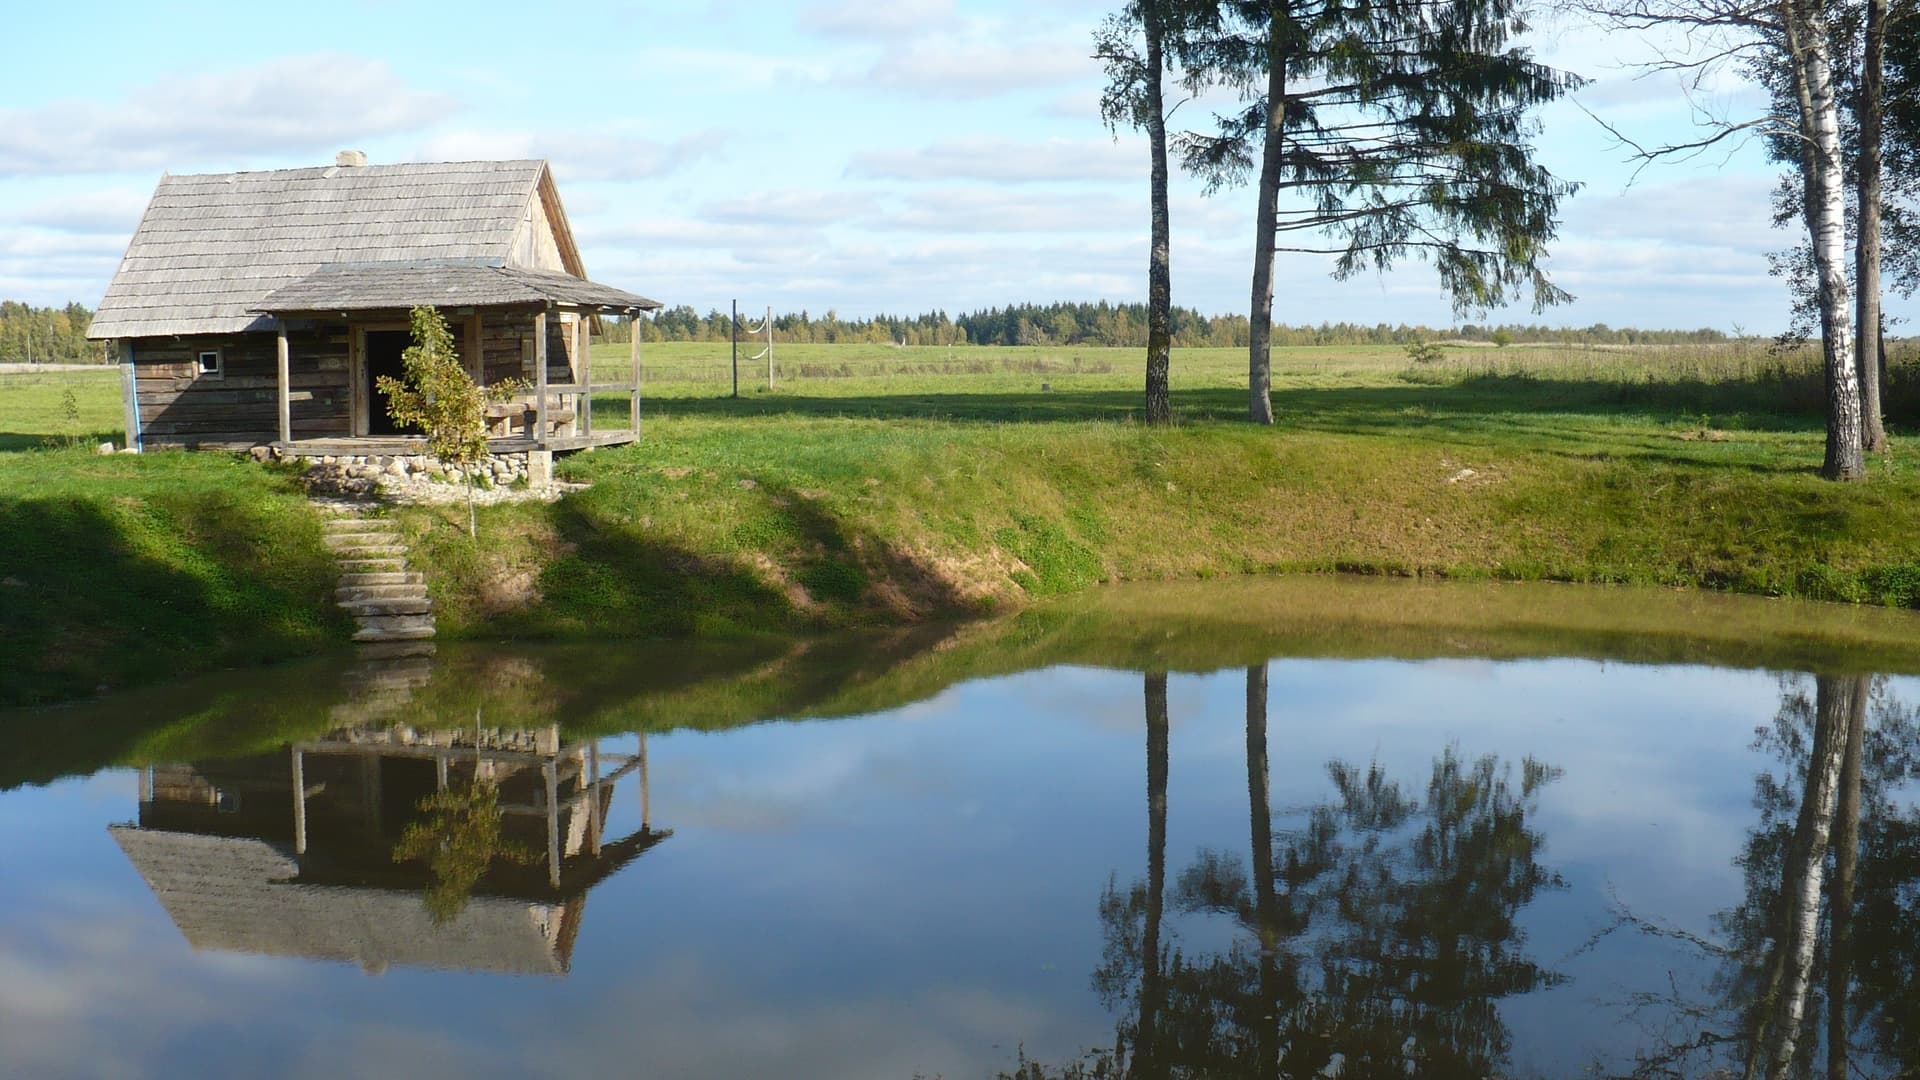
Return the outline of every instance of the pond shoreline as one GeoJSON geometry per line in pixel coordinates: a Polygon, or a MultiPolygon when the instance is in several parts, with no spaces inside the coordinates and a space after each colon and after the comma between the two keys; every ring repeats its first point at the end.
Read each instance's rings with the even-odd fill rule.
{"type": "MultiPolygon", "coordinates": [[[[1865,485],[1829,485],[1807,473],[1616,458],[1547,459],[1504,451],[1218,423],[1151,429],[1124,423],[968,425],[841,418],[769,418],[753,424],[678,418],[646,443],[567,459],[561,478],[588,486],[556,501],[484,508],[477,543],[467,536],[465,507],[386,506],[407,537],[413,564],[427,572],[442,640],[549,641],[807,634],[1009,614],[1055,598],[1103,594],[1103,585],[1359,575],[1432,581],[1536,581],[1692,589],[1906,608],[1920,605],[1920,486],[1905,470],[1865,485]]],[[[294,471],[208,453],[99,458],[84,450],[46,450],[0,458],[0,488],[23,493],[0,506],[0,651],[18,660],[0,675],[0,707],[73,700],[206,670],[271,663],[344,645],[351,628],[332,601],[336,570],[294,471]]]]}

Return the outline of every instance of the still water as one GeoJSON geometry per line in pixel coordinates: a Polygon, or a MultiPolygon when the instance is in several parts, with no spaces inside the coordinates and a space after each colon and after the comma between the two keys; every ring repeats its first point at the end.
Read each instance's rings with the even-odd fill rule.
{"type": "Polygon", "coordinates": [[[987,642],[947,633],[788,647],[454,650],[234,675],[75,708],[0,716],[0,1028],[0,1076],[21,1077],[645,1075],[666,1077],[1441,1076],[1708,1075],[1718,1068],[1799,1075],[1829,1067],[1829,1000],[1843,998],[1841,1045],[1855,1076],[1911,1075],[1920,1064],[1920,813],[1911,779],[1920,745],[1920,680],[1833,665],[1836,673],[1609,661],[1602,655],[1478,658],[1476,644],[1327,659],[1222,642],[1210,667],[1206,640],[1134,625],[1124,647],[1091,635],[1053,653],[1033,627],[987,642]]]}

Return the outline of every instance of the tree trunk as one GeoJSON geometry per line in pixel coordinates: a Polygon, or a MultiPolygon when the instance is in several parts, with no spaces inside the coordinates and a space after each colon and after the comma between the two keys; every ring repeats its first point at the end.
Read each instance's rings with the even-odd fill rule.
{"type": "Polygon", "coordinates": [[[1252,277],[1249,347],[1250,421],[1270,426],[1274,421],[1270,394],[1271,372],[1270,354],[1278,198],[1284,146],[1286,72],[1285,63],[1286,3],[1276,0],[1271,4],[1267,43],[1268,61],[1266,116],[1256,214],[1255,258],[1252,277]]]}
{"type": "Polygon", "coordinates": [[[1806,1013],[1814,964],[1825,864],[1835,813],[1836,795],[1846,747],[1850,718],[1856,706],[1857,686],[1853,678],[1821,676],[1817,678],[1815,731],[1809,759],[1806,786],[1784,872],[1780,921],[1774,945],[1777,955],[1785,959],[1775,1001],[1763,1003],[1766,1027],[1755,1047],[1756,1055],[1766,1061],[1764,1073],[1770,1080],[1784,1080],[1793,1075],[1793,1064],[1806,1013]]]}
{"type": "Polygon", "coordinates": [[[1253,1043],[1256,1059],[1251,1075],[1260,1078],[1277,1075],[1279,1051],[1275,1018],[1278,989],[1277,951],[1280,928],[1276,913],[1275,872],[1273,856],[1267,742],[1268,683],[1265,663],[1250,665],[1246,671],[1246,731],[1253,890],[1259,943],[1259,1003],[1252,1011],[1251,1022],[1255,1025],[1253,1043]]]}
{"type": "Polygon", "coordinates": [[[1164,29],[1156,5],[1147,5],[1143,14],[1146,50],[1146,120],[1151,152],[1150,194],[1151,206],[1151,242],[1147,322],[1148,328],[1145,393],[1146,420],[1150,424],[1167,424],[1170,420],[1169,378],[1171,333],[1170,228],[1166,123],[1162,88],[1164,69],[1164,29]]]}
{"type": "Polygon", "coordinates": [[[1838,104],[1832,73],[1830,36],[1824,14],[1808,0],[1788,0],[1780,5],[1788,33],[1791,64],[1799,106],[1806,194],[1806,213],[1816,273],[1827,390],[1827,440],[1822,475],[1832,480],[1856,480],[1864,477],[1860,389],[1851,324],[1850,289],[1845,267],[1844,172],[1840,142],[1838,104]]]}
{"type": "Polygon", "coordinates": [[[1882,135],[1884,100],[1884,53],[1888,0],[1868,0],[1858,117],[1860,149],[1858,160],[1855,330],[1861,400],[1863,449],[1870,453],[1885,453],[1888,447],[1881,406],[1881,374],[1878,362],[1881,340],[1881,245],[1882,135]]]}
{"type": "Polygon", "coordinates": [[[1854,677],[1832,838],[1834,870],[1829,902],[1829,924],[1827,1066],[1829,1080],[1849,1080],[1847,1004],[1850,996],[1853,953],[1852,919],[1858,856],[1862,757],[1867,702],[1871,691],[1871,677],[1854,677]]]}
{"type": "Polygon", "coordinates": [[[1165,878],[1169,728],[1166,672],[1146,674],[1144,691],[1147,733],[1147,771],[1149,824],[1148,847],[1148,887],[1142,948],[1142,974],[1139,1028],[1136,1043],[1136,1076],[1157,1076],[1160,1054],[1157,1024],[1165,987],[1160,965],[1160,939],[1165,878]]]}

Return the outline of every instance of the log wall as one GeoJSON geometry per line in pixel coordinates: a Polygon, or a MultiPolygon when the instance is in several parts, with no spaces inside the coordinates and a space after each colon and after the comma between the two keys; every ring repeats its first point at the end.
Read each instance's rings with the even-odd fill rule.
{"type": "MultiPolygon", "coordinates": [[[[136,392],[143,439],[145,444],[242,448],[275,441],[278,437],[276,336],[268,333],[145,339],[132,342],[136,392]],[[198,353],[214,349],[223,352],[223,373],[219,376],[199,374],[198,353]]],[[[346,437],[352,432],[348,333],[345,323],[314,326],[289,332],[292,434],[295,438],[346,437]]]]}
{"type": "MultiPolygon", "coordinates": [[[[147,445],[222,448],[245,448],[278,440],[276,337],[272,333],[141,339],[131,342],[142,436],[147,445]],[[223,375],[216,377],[198,373],[198,353],[212,349],[223,351],[223,375]]],[[[289,333],[292,436],[296,439],[352,437],[354,397],[350,330],[347,323],[294,324],[289,333]]],[[[479,313],[478,342],[486,385],[517,377],[534,384],[533,310],[485,309],[479,313]]],[[[554,316],[548,325],[549,384],[573,383],[574,326],[554,316]]],[[[468,317],[451,318],[456,348],[468,351],[468,317]]]]}
{"type": "MultiPolygon", "coordinates": [[[[492,309],[481,313],[481,352],[484,357],[485,383],[491,385],[510,378],[524,379],[529,385],[535,383],[533,336],[535,312],[528,310],[508,310],[492,309]]],[[[548,381],[556,385],[573,382],[569,365],[574,347],[571,324],[564,326],[556,315],[548,321],[548,381]]]]}

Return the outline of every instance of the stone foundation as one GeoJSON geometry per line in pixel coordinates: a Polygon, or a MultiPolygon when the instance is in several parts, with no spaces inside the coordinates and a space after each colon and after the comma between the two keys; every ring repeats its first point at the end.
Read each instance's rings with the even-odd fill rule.
{"type": "MultiPolygon", "coordinates": [[[[320,495],[369,496],[380,490],[416,487],[424,483],[441,482],[459,489],[469,479],[467,470],[445,467],[430,455],[313,455],[257,446],[251,453],[258,460],[294,460],[306,462],[305,480],[311,493],[320,495]]],[[[551,482],[551,452],[530,451],[492,455],[472,468],[471,474],[481,487],[508,488],[523,483],[536,487],[551,482]]]]}

